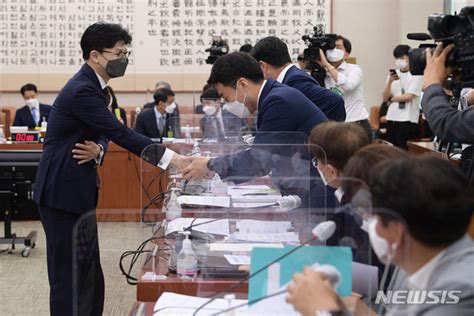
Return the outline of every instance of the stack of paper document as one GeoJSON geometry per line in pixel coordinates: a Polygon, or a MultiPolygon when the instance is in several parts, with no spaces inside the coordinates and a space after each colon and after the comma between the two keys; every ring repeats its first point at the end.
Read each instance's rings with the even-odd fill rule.
{"type": "Polygon", "coordinates": [[[209,218],[197,218],[199,219],[191,218],[178,218],[167,223],[167,226],[165,234],[167,235],[173,233],[182,231],[187,228],[191,226],[192,230],[204,233],[211,234],[227,236],[230,234],[229,227],[229,220],[225,219],[213,221],[215,219],[209,218]]]}
{"type": "Polygon", "coordinates": [[[250,220],[241,220],[236,223],[237,230],[241,233],[284,233],[291,229],[292,225],[290,221],[272,221],[250,220]]]}
{"type": "Polygon", "coordinates": [[[253,208],[270,206],[275,205],[281,196],[277,191],[273,189],[266,185],[244,185],[240,186],[229,186],[227,192],[231,196],[232,200],[232,206],[238,208],[253,208]]]}
{"type": "Polygon", "coordinates": [[[227,196],[204,196],[186,195],[182,195],[177,198],[178,203],[181,205],[191,205],[200,206],[217,207],[230,208],[230,198],[227,196]]]}
{"type": "Polygon", "coordinates": [[[295,232],[275,233],[271,233],[267,234],[263,233],[242,233],[236,232],[230,235],[230,239],[233,241],[257,242],[266,243],[300,243],[299,236],[295,232]]]}
{"type": "MultiPolygon", "coordinates": [[[[154,307],[154,311],[153,315],[178,315],[182,316],[189,315],[193,315],[197,308],[209,301],[209,298],[203,298],[178,294],[175,293],[165,292],[159,298],[154,307]]],[[[215,299],[196,314],[200,316],[207,315],[212,315],[235,306],[247,303],[247,301],[245,300],[234,299],[230,301],[226,299],[215,299]]],[[[244,306],[233,311],[232,315],[249,315],[247,306],[244,306]]]]}

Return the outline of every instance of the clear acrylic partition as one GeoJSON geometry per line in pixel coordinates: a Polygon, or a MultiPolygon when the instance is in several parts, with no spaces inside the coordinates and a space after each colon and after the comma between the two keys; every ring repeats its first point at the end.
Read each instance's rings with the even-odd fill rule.
{"type": "Polygon", "coordinates": [[[204,114],[181,114],[178,116],[171,116],[167,118],[163,143],[172,142],[191,142],[197,139],[201,141],[213,143],[222,142],[236,143],[238,141],[243,141],[252,135],[252,129],[253,121],[251,117],[242,119],[226,111],[221,110],[218,115],[209,116],[204,114]]]}
{"type": "MultiPolygon", "coordinates": [[[[312,229],[319,223],[326,221],[328,204],[334,203],[334,197],[327,190],[313,165],[312,159],[315,148],[308,146],[306,134],[298,133],[260,133],[253,144],[242,142],[232,143],[228,142],[216,143],[206,142],[194,139],[192,143],[170,143],[165,145],[183,155],[214,158],[216,171],[219,177],[214,174],[205,179],[187,182],[182,180],[178,171],[172,169],[168,173],[168,184],[160,188],[167,188],[164,206],[148,208],[145,215],[157,221],[168,247],[172,248],[166,263],[169,274],[169,280],[176,282],[173,292],[203,297],[207,297],[236,284],[248,275],[248,264],[245,264],[253,248],[258,246],[279,247],[309,243],[312,238],[312,229]],[[190,233],[194,251],[197,256],[199,273],[192,279],[181,279],[177,277],[176,272],[179,253],[183,246],[183,230],[190,233]],[[176,198],[182,211],[171,211],[172,192],[176,193],[176,198]],[[234,259],[243,264],[235,264],[234,259]]],[[[156,168],[144,162],[142,166],[142,174],[149,175],[142,178],[148,182],[141,187],[148,187],[149,182],[146,178],[157,172],[156,168]]],[[[248,284],[245,282],[234,289],[240,296],[246,297],[248,284]]],[[[159,145],[154,145],[144,151],[144,156],[151,156],[159,145]]],[[[162,192],[155,182],[153,192],[158,194],[162,192]]],[[[311,243],[324,245],[325,242],[315,240],[311,243]]],[[[318,150],[324,157],[324,151],[318,150]]]]}

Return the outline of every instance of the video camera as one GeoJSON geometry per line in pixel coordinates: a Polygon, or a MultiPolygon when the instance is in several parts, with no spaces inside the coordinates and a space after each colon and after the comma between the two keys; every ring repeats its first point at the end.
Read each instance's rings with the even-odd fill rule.
{"type": "MultiPolygon", "coordinates": [[[[420,40],[432,39],[436,42],[442,42],[444,48],[449,44],[454,43],[455,47],[446,60],[446,67],[453,67],[455,85],[458,92],[464,87],[474,87],[474,6],[470,6],[462,9],[458,15],[436,14],[430,15],[428,19],[428,30],[431,35],[425,34],[408,34],[406,38],[420,40]]],[[[422,44],[418,48],[410,50],[409,54],[410,72],[414,75],[422,75],[426,66],[426,53],[425,48],[430,47],[433,53],[436,44],[422,44]]]]}
{"type": "Polygon", "coordinates": [[[225,55],[229,52],[229,47],[226,41],[222,39],[222,35],[212,35],[212,42],[211,47],[204,51],[209,52],[209,55],[205,62],[208,64],[214,64],[218,57],[225,55]]]}
{"type": "Polygon", "coordinates": [[[308,47],[304,51],[304,60],[308,61],[307,69],[311,71],[311,75],[320,85],[324,87],[324,79],[326,75],[326,70],[317,62],[320,61],[320,48],[325,54],[327,50],[334,49],[337,36],[336,34],[324,34],[324,25],[318,25],[313,27],[313,34],[301,36],[305,42],[308,47]]]}

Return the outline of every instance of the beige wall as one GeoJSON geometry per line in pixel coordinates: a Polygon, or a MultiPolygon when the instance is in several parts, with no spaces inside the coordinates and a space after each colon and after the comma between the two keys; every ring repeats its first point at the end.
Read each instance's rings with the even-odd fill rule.
{"type": "Polygon", "coordinates": [[[399,44],[407,44],[413,47],[418,46],[420,42],[406,40],[406,33],[413,32],[427,32],[427,18],[429,14],[443,12],[443,0],[333,0],[333,32],[346,36],[351,40],[353,47],[352,55],[356,58],[364,73],[364,94],[367,107],[381,103],[381,95],[384,83],[389,69],[394,67],[394,60],[392,56],[393,48],[399,44]]]}
{"type": "MultiPolygon", "coordinates": [[[[347,36],[353,44],[353,50],[352,55],[356,57],[364,72],[364,89],[366,103],[368,107],[381,102],[381,93],[388,69],[394,67],[392,53],[393,49],[397,44],[405,43],[415,47],[419,44],[406,39],[406,33],[413,32],[426,32],[427,18],[429,14],[443,11],[443,0],[333,0],[333,32],[347,36]]],[[[151,93],[118,93],[120,104],[126,105],[143,104],[152,98],[151,93]]],[[[205,78],[192,78],[171,80],[177,90],[183,89],[188,90],[200,88],[204,84],[205,78]]],[[[8,105],[17,106],[24,104],[18,92],[0,93],[0,106],[8,105]]],[[[111,81],[113,87],[117,89],[133,90],[137,84],[130,78],[111,81]]],[[[183,104],[192,105],[193,101],[192,93],[179,93],[176,100],[183,104]]],[[[51,103],[55,98],[55,93],[43,93],[40,99],[46,103],[51,103]]],[[[146,86],[153,89],[154,78],[140,78],[146,81],[146,86]]],[[[15,89],[19,89],[19,84],[14,84],[15,89]]],[[[9,85],[4,81],[3,86],[9,85]]],[[[10,83],[14,81],[6,80],[10,83]]]]}

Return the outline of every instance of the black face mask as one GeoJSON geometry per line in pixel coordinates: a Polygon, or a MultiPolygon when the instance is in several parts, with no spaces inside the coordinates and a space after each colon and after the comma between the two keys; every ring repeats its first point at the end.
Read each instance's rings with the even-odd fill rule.
{"type": "Polygon", "coordinates": [[[124,56],[120,58],[108,61],[106,67],[106,72],[110,78],[115,78],[124,76],[128,63],[128,58],[124,56]]]}

